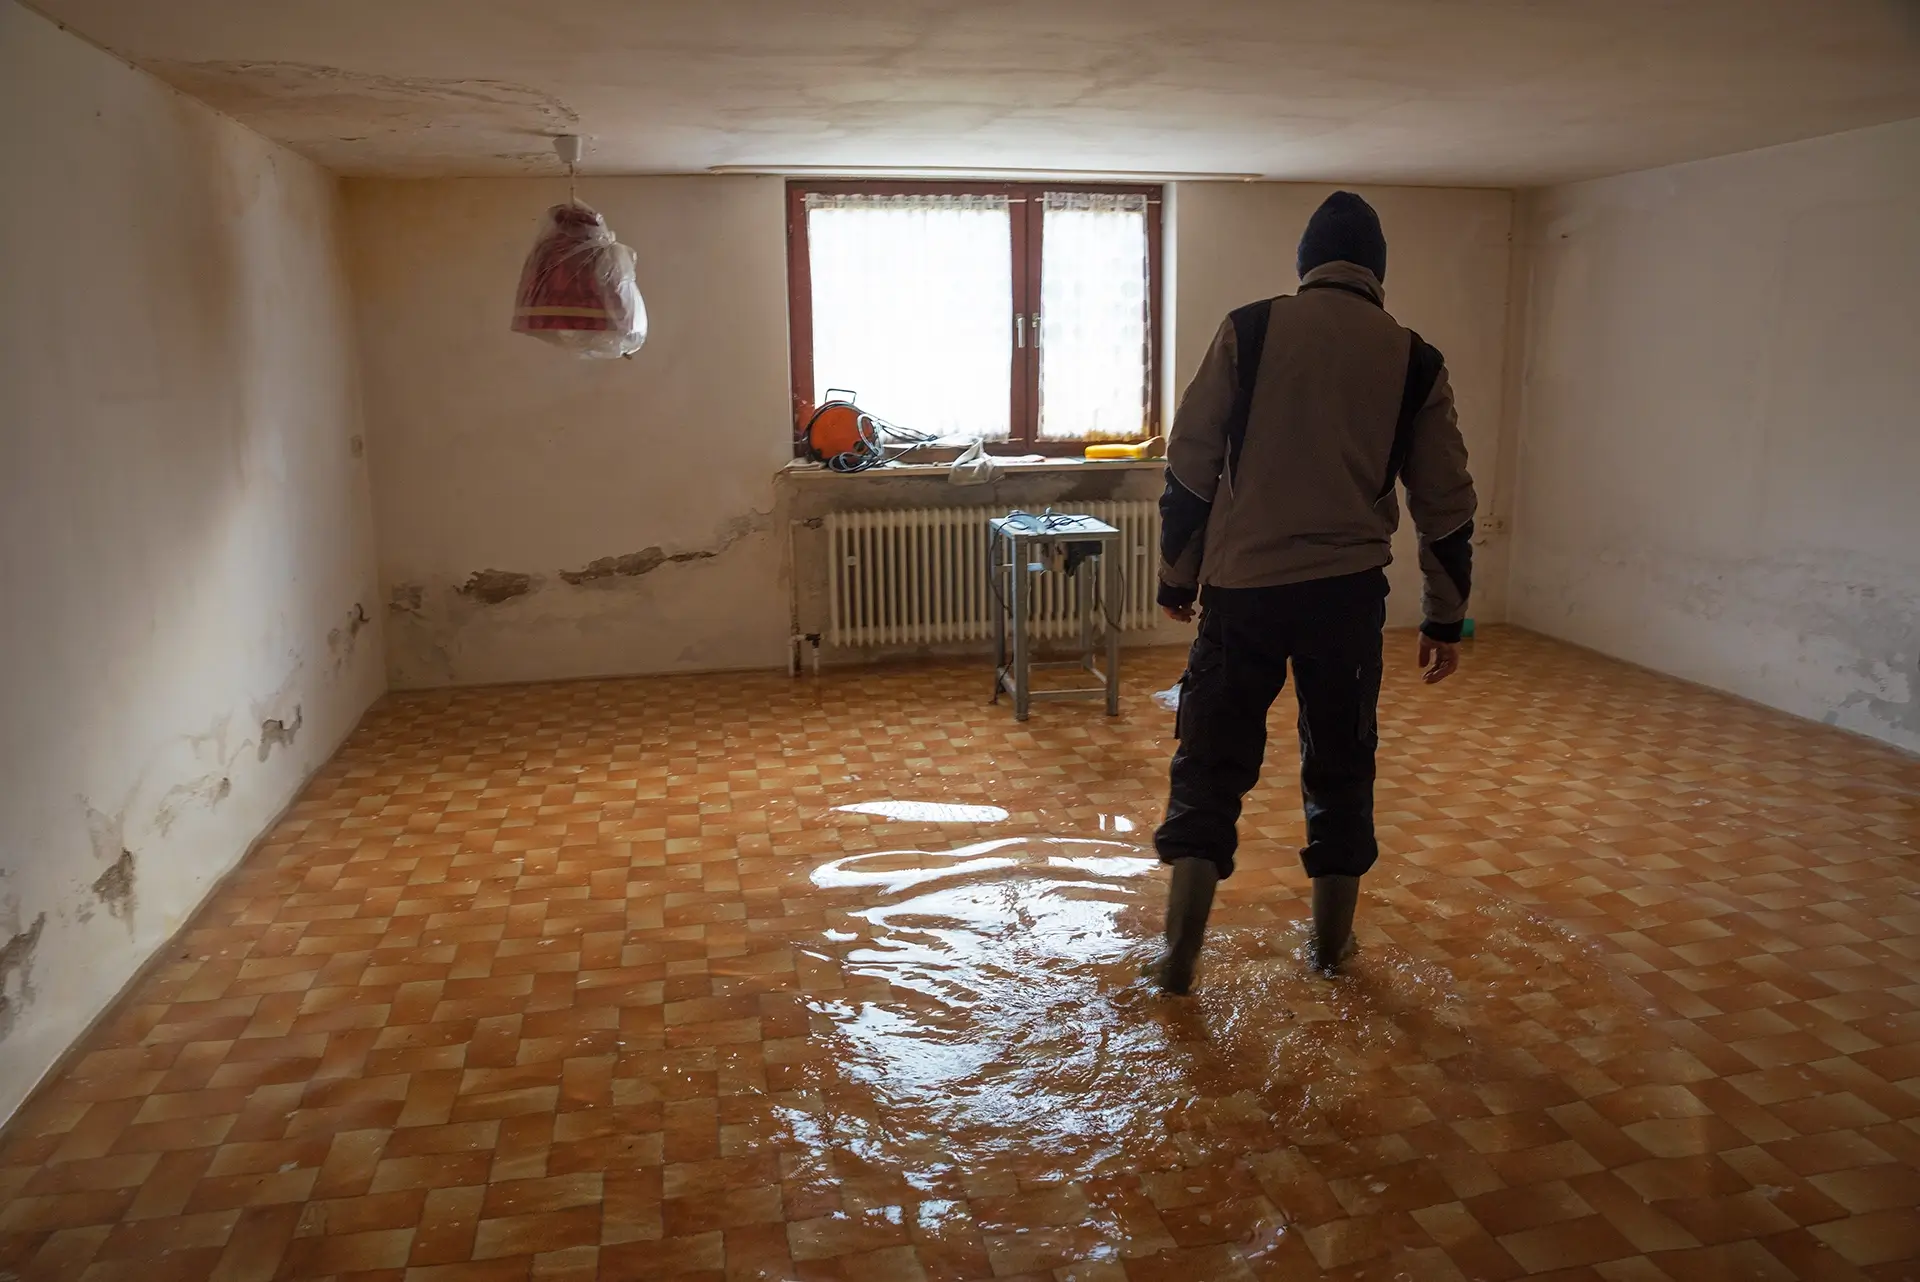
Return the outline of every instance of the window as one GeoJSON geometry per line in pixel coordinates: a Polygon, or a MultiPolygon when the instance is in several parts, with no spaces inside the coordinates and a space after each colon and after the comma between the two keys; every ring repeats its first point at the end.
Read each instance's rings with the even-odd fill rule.
{"type": "Polygon", "coordinates": [[[796,426],[804,425],[831,390],[854,392],[861,408],[888,422],[953,441],[987,440],[998,452],[1076,454],[1091,440],[1139,440],[1158,432],[1161,193],[1158,187],[985,183],[839,183],[792,183],[789,188],[790,304],[796,426]]]}

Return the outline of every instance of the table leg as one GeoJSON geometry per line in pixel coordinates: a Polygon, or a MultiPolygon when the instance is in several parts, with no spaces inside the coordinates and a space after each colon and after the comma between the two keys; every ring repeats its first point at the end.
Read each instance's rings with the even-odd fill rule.
{"type": "Polygon", "coordinates": [[[1008,596],[1013,614],[1012,631],[1015,719],[1023,722],[1028,719],[1030,700],[1030,642],[1027,625],[1028,619],[1027,597],[1031,590],[1029,566],[1032,550],[1024,541],[1016,538],[1012,544],[1012,569],[1008,596]]]}
{"type": "Polygon", "coordinates": [[[1007,661],[1007,650],[1005,590],[1000,581],[1002,555],[1001,536],[990,528],[987,549],[987,572],[989,581],[990,603],[993,614],[994,661],[993,680],[993,702],[997,703],[1002,690],[1007,661]]]}
{"type": "Polygon", "coordinates": [[[1101,605],[1106,631],[1107,712],[1109,716],[1117,716],[1119,712],[1120,689],[1119,685],[1120,621],[1123,602],[1121,586],[1123,567],[1116,543],[1109,541],[1100,557],[1102,577],[1101,605]]]}

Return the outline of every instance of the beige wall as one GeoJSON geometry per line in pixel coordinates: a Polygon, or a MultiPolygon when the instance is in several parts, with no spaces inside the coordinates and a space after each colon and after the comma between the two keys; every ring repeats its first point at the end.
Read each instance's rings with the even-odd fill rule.
{"type": "Polygon", "coordinates": [[[1525,359],[1514,616],[1521,623],[1594,648],[1917,750],[1920,742],[1920,359],[1920,120],[1790,146],[1549,191],[1531,199],[1523,224],[1532,264],[1525,359]]]}
{"type": "Polygon", "coordinates": [[[300,159],[0,0],[0,487],[0,1045],[0,1117],[4,1115],[240,856],[350,728],[383,685],[372,537],[331,179],[300,159]]]}
{"type": "MultiPolygon", "coordinates": [[[[389,673],[397,686],[422,686],[617,673],[771,666],[786,662],[789,600],[782,572],[789,507],[773,477],[790,453],[783,185],[773,178],[592,178],[581,192],[637,252],[654,334],[631,362],[584,363],[507,330],[513,287],[544,210],[564,192],[547,180],[351,181],[346,190],[390,637],[389,673]],[[652,549],[666,559],[645,573],[568,583],[565,572],[652,549]]],[[[1371,188],[1393,242],[1393,307],[1450,355],[1493,533],[1492,467],[1498,435],[1510,199],[1505,193],[1371,188]]],[[[1213,328],[1231,306],[1292,287],[1293,245],[1324,188],[1276,184],[1183,185],[1175,193],[1172,326],[1176,380],[1189,376],[1213,328]]],[[[803,507],[909,505],[1086,497],[1107,493],[1103,481],[1010,482],[994,491],[927,491],[925,482],[859,477],[809,489],[803,507]]],[[[1500,617],[1504,546],[1493,538],[1478,615],[1500,617]]],[[[1418,596],[1409,541],[1396,574],[1396,621],[1413,622],[1418,596]]]]}
{"type": "MultiPolygon", "coordinates": [[[[1504,191],[1355,186],[1378,210],[1388,242],[1387,307],[1394,315],[1444,352],[1481,501],[1472,615],[1479,621],[1506,617],[1506,519],[1511,496],[1499,484],[1512,197],[1504,191]]],[[[1178,388],[1185,388],[1226,314],[1238,306],[1296,288],[1296,246],[1307,219],[1332,187],[1301,184],[1196,183],[1179,185],[1175,198],[1174,238],[1177,266],[1172,369],[1178,388]]],[[[1404,521],[1396,542],[1389,621],[1401,626],[1419,623],[1419,580],[1412,522],[1404,521]]]]}
{"type": "Polygon", "coordinates": [[[773,474],[790,457],[783,184],[767,178],[617,178],[587,180],[580,192],[636,252],[653,334],[631,361],[585,361],[508,330],[517,276],[546,208],[566,193],[559,182],[538,180],[350,181],[346,189],[389,637],[389,669],[395,685],[424,686],[603,674],[775,666],[785,663],[788,609],[779,576],[784,534],[774,528],[773,474]],[[655,548],[668,559],[649,572],[568,583],[561,573],[655,548]],[[462,592],[478,572],[528,577],[491,580],[502,589],[462,592]]]}

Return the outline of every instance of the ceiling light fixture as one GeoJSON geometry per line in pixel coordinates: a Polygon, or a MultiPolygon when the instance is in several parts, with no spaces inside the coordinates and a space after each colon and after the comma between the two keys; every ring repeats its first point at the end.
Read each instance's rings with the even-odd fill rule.
{"type": "Polygon", "coordinates": [[[709,175],[745,175],[832,179],[994,179],[1016,181],[1045,180],[1094,182],[1133,181],[1177,182],[1182,181],[1260,181],[1265,176],[1257,173],[1229,172],[1151,171],[1032,168],[933,166],[858,166],[747,164],[727,164],[708,167],[709,175]]]}

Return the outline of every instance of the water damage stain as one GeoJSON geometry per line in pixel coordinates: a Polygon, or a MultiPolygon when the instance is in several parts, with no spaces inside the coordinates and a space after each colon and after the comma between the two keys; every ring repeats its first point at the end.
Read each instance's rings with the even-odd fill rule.
{"type": "Polygon", "coordinates": [[[33,1001],[35,994],[31,981],[31,968],[46,922],[45,911],[38,914],[29,928],[12,934],[0,948],[0,1041],[9,1035],[21,1011],[33,1001]]]}
{"type": "Polygon", "coordinates": [[[635,578],[649,574],[664,565],[689,563],[714,559],[763,527],[764,518],[756,512],[730,520],[725,526],[718,541],[712,547],[668,554],[663,547],[653,546],[633,553],[599,558],[576,570],[559,571],[562,581],[577,586],[618,578],[635,578]]]}
{"type": "Polygon", "coordinates": [[[131,927],[136,904],[135,895],[136,861],[132,851],[122,848],[117,860],[91,884],[93,893],[106,907],[111,915],[125,922],[131,927]]]}
{"type": "Polygon", "coordinates": [[[370,620],[363,605],[356,602],[351,609],[344,625],[330,630],[327,639],[328,651],[334,656],[336,668],[342,666],[352,658],[356,648],[358,635],[370,620]]]}
{"type": "Polygon", "coordinates": [[[261,762],[267,761],[276,747],[292,745],[303,723],[303,707],[297,704],[291,720],[279,719],[269,719],[262,722],[258,757],[261,762]]]}
{"type": "Polygon", "coordinates": [[[317,160],[362,172],[461,153],[485,156],[497,150],[525,150],[528,138],[578,132],[579,115],[558,98],[535,87],[498,80],[387,76],[327,65],[284,61],[208,61],[148,60],[141,65],[168,83],[317,160]]]}
{"type": "Polygon", "coordinates": [[[570,585],[579,585],[615,577],[637,577],[649,574],[664,564],[685,563],[715,558],[717,552],[709,550],[668,554],[661,547],[655,546],[637,552],[614,557],[599,558],[578,570],[561,570],[560,577],[570,585]]]}
{"type": "Polygon", "coordinates": [[[460,595],[472,598],[488,605],[497,605],[530,592],[534,585],[533,576],[527,573],[489,569],[474,571],[458,590],[460,595]]]}

